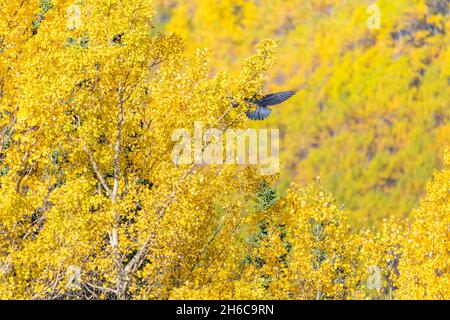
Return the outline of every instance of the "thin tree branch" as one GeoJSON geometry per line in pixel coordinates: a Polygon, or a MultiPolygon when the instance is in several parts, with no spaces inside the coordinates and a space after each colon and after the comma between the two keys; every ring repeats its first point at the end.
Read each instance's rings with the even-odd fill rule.
{"type": "MultiPolygon", "coordinates": [[[[138,251],[133,258],[129,261],[124,270],[125,274],[127,275],[134,272],[141,264],[150,244],[156,236],[156,229],[146,239],[138,251]]],[[[160,221],[165,214],[168,208],[173,202],[176,197],[177,192],[181,183],[183,183],[187,176],[191,174],[196,165],[195,162],[183,175],[180,179],[173,191],[169,194],[165,204],[157,209],[158,215],[156,223],[156,227],[158,226],[160,221]]],[[[236,118],[224,127],[221,130],[225,130],[229,128],[232,124],[236,122],[243,113],[241,112],[236,118]]],[[[229,109],[223,114],[226,114],[231,110],[229,109]]],[[[208,144],[202,148],[204,149],[210,144],[208,144]]],[[[223,115],[218,119],[222,119],[224,117],[223,115]]]]}
{"type": "Polygon", "coordinates": [[[83,144],[83,149],[86,153],[90,161],[95,174],[96,174],[98,180],[102,186],[106,193],[109,198],[111,195],[111,191],[103,177],[99,170],[98,166],[93,156],[85,144],[83,144]]]}
{"type": "Polygon", "coordinates": [[[87,285],[94,289],[101,290],[99,291],[105,292],[109,292],[115,294],[117,294],[117,291],[113,289],[107,287],[103,287],[95,285],[87,281],[83,281],[82,284],[86,286],[87,285]]]}
{"type": "Polygon", "coordinates": [[[119,106],[116,141],[114,148],[114,184],[111,196],[111,202],[113,206],[114,214],[114,225],[110,235],[110,242],[112,247],[114,260],[117,268],[117,295],[119,299],[125,298],[127,287],[127,283],[124,279],[123,261],[121,257],[120,258],[119,247],[118,231],[119,217],[115,206],[117,198],[120,179],[120,155],[121,143],[122,129],[124,117],[123,114],[124,110],[123,107],[124,101],[123,94],[124,92],[120,86],[118,89],[119,95],[119,106]]]}

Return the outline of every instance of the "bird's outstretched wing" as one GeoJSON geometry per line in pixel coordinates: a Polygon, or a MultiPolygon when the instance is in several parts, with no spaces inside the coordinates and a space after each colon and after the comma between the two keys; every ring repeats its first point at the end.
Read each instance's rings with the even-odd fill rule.
{"type": "Polygon", "coordinates": [[[269,94],[260,99],[256,101],[257,104],[265,107],[279,104],[287,100],[291,97],[297,92],[293,91],[284,91],[286,92],[281,92],[277,93],[269,94]]]}
{"type": "Polygon", "coordinates": [[[263,120],[267,118],[271,113],[272,110],[269,108],[261,106],[259,106],[253,111],[247,111],[246,114],[249,119],[254,120],[263,120]]]}
{"type": "MultiPolygon", "coordinates": [[[[258,100],[253,98],[244,99],[245,102],[252,104],[257,108],[254,110],[250,110],[246,112],[247,117],[252,120],[263,120],[267,118],[271,114],[272,110],[267,107],[279,104],[287,100],[294,95],[297,91],[286,91],[282,92],[265,95],[265,96],[258,100]]],[[[238,104],[232,97],[226,97],[232,100],[232,106],[237,108],[238,104]]]]}

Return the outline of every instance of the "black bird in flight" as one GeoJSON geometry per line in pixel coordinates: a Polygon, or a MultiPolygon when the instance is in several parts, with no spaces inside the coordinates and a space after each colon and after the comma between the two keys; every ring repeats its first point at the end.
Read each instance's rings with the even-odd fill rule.
{"type": "MultiPolygon", "coordinates": [[[[251,99],[244,99],[245,102],[252,104],[256,106],[256,110],[248,110],[246,113],[247,117],[252,120],[264,120],[270,115],[272,111],[269,107],[270,106],[276,105],[280,104],[295,95],[296,91],[285,91],[283,92],[268,94],[259,99],[249,98],[251,99]]],[[[233,105],[236,108],[238,104],[234,100],[233,105]]]]}

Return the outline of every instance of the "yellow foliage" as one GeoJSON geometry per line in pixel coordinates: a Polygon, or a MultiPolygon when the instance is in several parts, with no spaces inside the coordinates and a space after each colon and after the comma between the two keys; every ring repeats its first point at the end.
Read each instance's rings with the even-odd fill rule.
{"type": "Polygon", "coordinates": [[[254,1],[232,0],[223,1],[211,0],[154,0],[158,13],[155,18],[157,28],[182,34],[187,43],[187,51],[193,51],[198,47],[209,47],[214,53],[210,63],[212,72],[228,66],[233,70],[239,67],[239,57],[248,55],[253,49],[253,44],[264,38],[271,38],[279,43],[277,65],[269,71],[270,84],[265,90],[272,91],[303,87],[301,92],[281,106],[275,108],[271,117],[264,123],[251,125],[264,127],[271,126],[281,128],[282,159],[285,169],[281,172],[282,186],[288,186],[292,177],[296,177],[299,183],[310,184],[319,175],[339,201],[351,210],[350,223],[357,228],[367,217],[371,224],[381,226],[380,221],[390,215],[404,217],[418,204],[433,169],[439,165],[439,155],[450,142],[450,117],[448,81],[450,74],[448,15],[443,10],[447,3],[441,0],[349,1],[329,0],[276,0],[254,1]],[[376,5],[380,12],[380,29],[371,29],[366,26],[371,16],[368,5],[376,5]]]}
{"type": "Polygon", "coordinates": [[[128,0],[95,1],[49,0],[16,2],[0,0],[0,241],[0,299],[450,299],[450,150],[444,154],[444,166],[427,185],[425,197],[407,219],[403,219],[419,200],[442,147],[450,143],[448,19],[429,1],[378,1],[383,13],[382,29],[366,29],[366,5],[358,1],[314,0],[271,0],[260,2],[237,0],[216,1],[128,0]],[[206,127],[225,129],[245,129],[252,126],[244,116],[244,107],[231,108],[230,97],[239,102],[262,93],[268,79],[275,79],[271,88],[307,86],[267,121],[282,129],[283,159],[287,169],[279,176],[261,176],[255,166],[174,164],[172,133],[178,128],[192,129],[198,120],[206,127]],[[318,174],[330,182],[324,188],[317,179],[318,174]],[[285,182],[295,175],[297,183],[285,182]]]}
{"type": "Polygon", "coordinates": [[[242,211],[253,194],[260,178],[254,167],[240,168],[232,164],[224,166],[173,165],[171,154],[174,143],[170,136],[176,128],[192,128],[193,121],[201,121],[207,126],[240,128],[246,124],[241,109],[231,110],[227,96],[239,98],[258,93],[274,58],[275,42],[268,40],[260,42],[256,54],[243,62],[241,71],[236,78],[226,71],[215,77],[209,77],[208,52],[199,50],[191,59],[182,55],[184,45],[178,34],[150,34],[154,12],[146,0],[82,1],[75,9],[70,1],[41,1],[41,8],[26,0],[16,15],[10,14],[18,5],[6,0],[1,3],[2,14],[18,20],[17,24],[1,20],[2,50],[0,117],[1,122],[0,229],[0,298],[45,298],[167,298],[173,288],[190,279],[197,269],[208,265],[211,273],[221,267],[220,262],[227,254],[242,219],[242,211]],[[2,37],[17,31],[21,36],[2,37]],[[70,21],[67,26],[68,14],[75,14],[70,21]]]}
{"type": "Polygon", "coordinates": [[[256,266],[252,266],[249,274],[264,279],[263,287],[267,287],[266,294],[269,298],[282,299],[343,299],[351,297],[357,286],[358,274],[356,261],[357,255],[357,248],[347,222],[347,213],[343,208],[338,208],[332,196],[316,185],[312,185],[305,189],[299,189],[296,185],[292,185],[284,199],[265,214],[253,216],[249,224],[264,227],[266,233],[258,243],[250,254],[251,259],[256,266]],[[261,219],[259,223],[255,219],[261,219]]]}
{"type": "Polygon", "coordinates": [[[422,201],[420,207],[411,212],[411,224],[404,240],[404,252],[400,260],[399,270],[400,274],[397,284],[399,288],[398,297],[402,299],[450,299],[450,293],[450,169],[450,150],[447,149],[444,158],[445,168],[434,174],[434,179],[427,184],[427,195],[422,201]]]}

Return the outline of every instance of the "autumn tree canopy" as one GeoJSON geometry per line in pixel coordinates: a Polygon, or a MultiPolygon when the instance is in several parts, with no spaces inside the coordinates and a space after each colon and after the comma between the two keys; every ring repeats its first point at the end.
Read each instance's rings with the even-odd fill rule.
{"type": "MultiPolygon", "coordinates": [[[[450,200],[449,150],[444,155],[443,168],[430,177],[433,167],[437,167],[448,139],[448,48],[442,42],[448,38],[448,24],[439,8],[423,4],[401,14],[411,17],[406,26],[392,17],[387,20],[391,29],[378,34],[350,33],[350,26],[342,29],[345,41],[330,33],[329,25],[356,12],[355,21],[365,20],[352,4],[336,5],[335,17],[322,13],[335,5],[334,1],[268,1],[267,6],[258,6],[256,2],[228,0],[219,6],[213,1],[191,1],[184,3],[140,0],[78,1],[68,0],[14,1],[0,0],[0,259],[0,299],[368,299],[403,298],[449,299],[449,232],[450,200]],[[173,132],[181,127],[192,131],[195,122],[201,122],[205,128],[246,129],[253,126],[245,116],[247,99],[264,94],[269,78],[280,86],[287,76],[292,76],[287,90],[308,82],[304,93],[294,97],[269,123],[281,127],[285,165],[299,177],[286,188],[277,188],[279,175],[261,175],[258,166],[233,164],[186,164],[173,162],[173,132]],[[405,192],[405,202],[398,203],[399,213],[420,202],[406,219],[375,220],[390,213],[383,200],[400,191],[405,192]],[[338,194],[337,201],[316,176],[325,172],[341,178],[333,181],[330,189],[338,194]],[[351,224],[353,207],[360,217],[370,217],[380,228],[351,224]],[[400,48],[393,46],[397,32],[409,29],[411,39],[400,48]],[[317,13],[295,26],[294,22],[303,17],[300,8],[317,13]],[[437,27],[432,33],[415,24],[418,20],[437,27]],[[260,13],[281,10],[283,19],[275,21],[274,15],[260,13]],[[418,199],[426,180],[430,180],[421,203],[418,199]],[[344,207],[343,199],[351,199],[352,209],[344,207]],[[274,71],[275,63],[291,73],[274,71]],[[374,70],[374,65],[383,65],[386,69],[374,70]],[[235,109],[229,97],[239,102],[235,109]],[[367,98],[376,91],[375,101],[367,98]],[[295,37],[308,32],[309,37],[295,37]]],[[[392,4],[393,12],[401,11],[399,6],[392,4]]],[[[283,170],[281,182],[287,181],[283,170]]]]}

